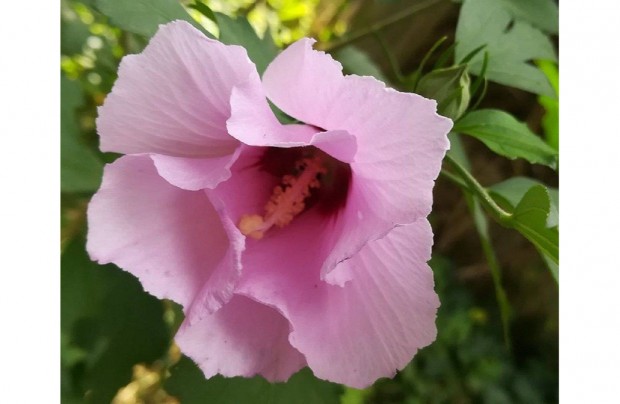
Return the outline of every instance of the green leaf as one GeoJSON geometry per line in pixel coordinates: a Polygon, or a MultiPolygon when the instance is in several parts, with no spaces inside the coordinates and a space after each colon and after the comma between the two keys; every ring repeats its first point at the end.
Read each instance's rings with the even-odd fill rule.
{"type": "Polygon", "coordinates": [[[216,23],[217,21],[216,17],[213,11],[205,4],[197,0],[192,4],[189,7],[196,10],[209,19],[213,22],[216,23]]]}
{"type": "Polygon", "coordinates": [[[176,20],[184,20],[189,22],[204,33],[210,36],[186,11],[181,5],[178,0],[96,0],[96,4],[99,11],[111,19],[112,23],[125,30],[133,33],[142,35],[148,38],[154,35],[160,24],[164,24],[176,20]]]}
{"type": "Polygon", "coordinates": [[[554,278],[556,282],[559,282],[559,264],[555,262],[549,257],[546,255],[541,253],[541,255],[547,266],[554,278]]]}
{"type": "Polygon", "coordinates": [[[478,139],[495,152],[510,159],[523,158],[532,163],[543,164],[555,168],[557,164],[558,152],[550,147],[524,124],[518,121],[508,113],[498,110],[484,109],[471,112],[466,115],[455,124],[453,131],[469,135],[478,139]]]}
{"type": "Polygon", "coordinates": [[[136,278],[112,265],[100,266],[90,260],[84,249],[84,239],[78,236],[65,250],[61,258],[61,328],[63,337],[62,356],[64,395],[83,398],[88,390],[89,403],[109,403],[118,390],[130,382],[132,365],[143,362],[150,363],[162,357],[169,344],[169,331],[164,322],[162,303],[144,291],[136,278]]]}
{"type": "Polygon", "coordinates": [[[83,104],[83,96],[80,84],[61,75],[61,190],[65,192],[88,192],[95,191],[99,186],[103,171],[103,164],[93,151],[80,141],[80,132],[76,120],[76,109],[83,104]]]}
{"type": "Polygon", "coordinates": [[[526,238],[532,242],[539,252],[548,258],[555,264],[559,265],[559,237],[558,226],[550,228],[546,225],[550,209],[550,198],[547,189],[541,185],[533,185],[525,194],[521,200],[517,205],[513,213],[511,223],[513,227],[523,234],[526,238]]]}
{"type": "MultiPolygon", "coordinates": [[[[534,179],[526,177],[514,177],[489,187],[489,190],[494,197],[502,197],[507,203],[512,211],[518,204],[526,193],[535,185],[545,185],[534,179]]],[[[558,226],[559,222],[559,193],[557,188],[547,187],[550,199],[550,209],[547,221],[547,226],[550,227],[558,226]]]]}
{"type": "Polygon", "coordinates": [[[262,74],[270,62],[274,59],[278,52],[278,49],[274,43],[269,33],[265,33],[265,37],[262,39],[258,36],[252,27],[246,19],[242,17],[233,18],[221,13],[215,13],[220,31],[220,35],[219,39],[225,44],[242,46],[247,50],[249,58],[255,63],[259,73],[262,74]]]}
{"type": "Polygon", "coordinates": [[[554,97],[554,92],[548,80],[543,72],[530,64],[516,64],[512,61],[508,60],[500,60],[494,59],[493,63],[489,62],[486,75],[492,81],[509,86],[516,87],[534,93],[554,97]]]}
{"type": "MultiPolygon", "coordinates": [[[[539,59],[556,61],[557,57],[550,39],[542,32],[521,19],[515,19],[515,7],[506,5],[512,3],[512,0],[466,0],[462,6],[456,33],[456,45],[455,56],[456,60],[462,60],[469,52],[485,44],[489,55],[489,63],[486,75],[489,80],[535,93],[554,97],[553,89],[543,73],[527,62],[539,59]]],[[[478,54],[470,62],[471,72],[478,74],[482,68],[482,55],[478,54]]]]}
{"type": "Polygon", "coordinates": [[[504,6],[515,18],[528,22],[532,25],[547,32],[554,34],[558,34],[559,22],[559,15],[557,3],[553,0],[500,0],[504,6]]]}
{"type": "Polygon", "coordinates": [[[557,96],[555,97],[539,96],[538,100],[545,110],[545,114],[542,119],[542,127],[548,144],[558,151],[559,147],[559,74],[557,64],[546,61],[538,61],[538,65],[547,78],[551,83],[557,96]]]}
{"type": "Polygon", "coordinates": [[[416,88],[417,93],[428,98],[437,100],[438,104],[438,113],[451,119],[456,120],[467,110],[470,100],[470,79],[467,70],[467,65],[456,66],[435,70],[423,76],[419,81],[416,88]]]}
{"type": "Polygon", "coordinates": [[[185,404],[201,404],[207,402],[211,404],[247,403],[258,404],[338,404],[341,388],[335,384],[320,380],[313,376],[310,370],[306,368],[294,375],[285,383],[269,383],[262,378],[256,377],[248,379],[239,377],[231,378],[225,378],[218,375],[207,381],[200,370],[191,360],[184,356],[177,365],[170,369],[170,376],[165,385],[165,390],[185,404]]]}
{"type": "MultiPolygon", "coordinates": [[[[525,177],[514,177],[505,181],[495,184],[488,189],[493,197],[504,205],[509,211],[513,212],[513,221],[515,216],[516,208],[525,199],[525,195],[535,187],[543,187],[546,192],[548,200],[548,208],[544,197],[540,195],[541,200],[538,203],[544,211],[546,218],[543,229],[543,235],[548,236],[551,240],[555,240],[555,248],[557,248],[557,239],[559,220],[559,193],[557,188],[548,187],[536,180],[525,177]]],[[[529,239],[533,242],[555,279],[558,280],[559,267],[557,257],[553,259],[553,254],[549,253],[530,238],[516,225],[512,226],[520,231],[529,239]]],[[[552,251],[555,249],[551,248],[546,250],[552,251]]],[[[529,200],[533,200],[531,196],[529,200]]]]}
{"type": "Polygon", "coordinates": [[[345,73],[363,76],[371,76],[381,81],[386,82],[388,81],[380,69],[376,64],[368,55],[368,54],[354,46],[348,46],[335,51],[332,56],[342,64],[345,73]]]}
{"type": "Polygon", "coordinates": [[[372,388],[362,389],[364,390],[349,387],[345,387],[344,393],[342,395],[340,400],[340,404],[364,404],[368,399],[372,392],[372,388]]]}
{"type": "Polygon", "coordinates": [[[73,18],[63,18],[61,21],[61,54],[68,55],[74,55],[83,52],[83,46],[87,39],[91,35],[88,25],[83,23],[77,16],[73,16],[73,18]]]}

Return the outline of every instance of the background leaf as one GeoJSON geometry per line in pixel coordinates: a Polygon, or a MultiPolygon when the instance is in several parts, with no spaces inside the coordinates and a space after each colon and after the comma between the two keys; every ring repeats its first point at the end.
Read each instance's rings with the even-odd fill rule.
{"type": "Polygon", "coordinates": [[[154,35],[160,24],[164,24],[176,20],[184,20],[189,22],[206,34],[209,35],[186,11],[177,0],[96,0],[96,6],[102,13],[110,18],[112,23],[123,29],[133,33],[142,35],[148,38],[154,35]]]}
{"type": "Polygon", "coordinates": [[[550,206],[549,215],[547,221],[547,227],[554,227],[559,225],[559,192],[558,188],[548,187],[533,178],[519,176],[510,178],[502,182],[493,185],[489,189],[494,197],[499,196],[507,201],[511,210],[517,206],[527,192],[535,185],[541,185],[546,187],[550,200],[550,206]]]}
{"type": "Polygon", "coordinates": [[[263,39],[260,38],[246,19],[242,17],[233,18],[221,13],[215,13],[220,31],[220,35],[219,39],[224,43],[230,45],[238,45],[242,46],[247,50],[249,58],[256,64],[258,72],[262,74],[268,65],[275,57],[278,53],[278,49],[275,45],[270,35],[266,33],[263,39]]]}
{"type": "Polygon", "coordinates": [[[162,302],[143,291],[136,278],[112,265],[101,266],[91,261],[84,249],[84,239],[78,236],[66,249],[61,258],[61,328],[64,348],[62,360],[65,385],[63,395],[82,399],[87,391],[90,403],[110,403],[117,391],[131,380],[132,366],[137,363],[154,361],[163,355],[168,345],[169,332],[163,320],[162,302]]]}
{"type": "Polygon", "coordinates": [[[545,115],[543,116],[541,124],[544,132],[547,143],[555,149],[559,150],[559,71],[556,63],[545,61],[540,61],[537,63],[553,87],[557,96],[555,97],[539,96],[538,100],[545,110],[545,115]]]}
{"type": "Polygon", "coordinates": [[[523,158],[532,163],[543,164],[555,168],[557,164],[557,151],[548,146],[540,137],[530,131],[528,127],[504,111],[489,109],[471,111],[456,123],[453,131],[466,134],[477,138],[493,151],[501,155],[512,159],[523,158]]]}
{"type": "MultiPolygon", "coordinates": [[[[527,62],[538,59],[555,61],[557,58],[551,41],[543,32],[524,21],[523,14],[536,11],[532,6],[515,6],[513,0],[465,0],[461,10],[456,32],[456,47],[455,51],[456,61],[460,60],[473,50],[482,45],[486,45],[485,50],[489,52],[489,64],[487,69],[486,76],[489,80],[535,93],[554,97],[555,93],[548,80],[542,72],[527,62]]],[[[470,63],[472,73],[479,73],[482,67],[482,57],[479,53],[470,63]]]]}
{"type": "Polygon", "coordinates": [[[381,81],[385,82],[389,81],[387,79],[378,66],[365,52],[354,46],[348,46],[338,50],[331,55],[342,64],[344,72],[347,74],[354,74],[362,76],[371,76],[381,81]]]}
{"type": "Polygon", "coordinates": [[[532,25],[544,31],[554,34],[558,34],[559,22],[558,4],[553,0],[500,0],[504,6],[514,17],[528,22],[532,25]]]}
{"type": "Polygon", "coordinates": [[[170,371],[171,375],[165,386],[168,392],[178,398],[184,404],[201,404],[207,402],[214,404],[244,403],[263,404],[338,404],[341,389],[338,385],[317,379],[307,367],[293,376],[285,383],[277,383],[271,384],[259,377],[247,379],[238,377],[232,378],[225,378],[218,375],[210,379],[206,380],[201,370],[188,358],[184,356],[170,371]]]}
{"type": "MultiPolygon", "coordinates": [[[[502,273],[498,258],[495,251],[490,233],[488,219],[484,212],[478,199],[471,193],[465,191],[464,195],[469,211],[472,216],[474,223],[486,261],[492,276],[495,292],[495,296],[499,310],[502,323],[504,342],[508,348],[510,345],[510,322],[512,313],[512,309],[502,282],[502,273]]],[[[467,169],[471,170],[471,164],[464,148],[462,140],[459,134],[451,132],[449,138],[451,145],[449,152],[450,156],[467,169]]]]}
{"type": "Polygon", "coordinates": [[[82,52],[83,44],[90,35],[89,26],[85,24],[74,14],[70,14],[72,18],[63,17],[61,21],[61,29],[63,33],[61,37],[61,53],[67,55],[74,55],[82,52]]]}
{"type": "Polygon", "coordinates": [[[439,114],[450,118],[455,121],[466,111],[470,101],[470,79],[467,70],[467,65],[460,65],[447,68],[435,70],[423,76],[419,81],[417,85],[416,92],[421,95],[436,100],[438,103],[437,110],[439,114]]]}
{"type": "Polygon", "coordinates": [[[83,104],[83,94],[80,84],[61,75],[61,96],[62,100],[61,107],[61,190],[65,192],[84,192],[95,191],[99,186],[103,171],[103,164],[96,154],[80,141],[80,131],[76,121],[76,109],[83,104]]]}
{"type": "MultiPolygon", "coordinates": [[[[549,195],[545,187],[541,185],[535,185],[528,190],[514,210],[512,223],[513,227],[523,234],[526,238],[532,242],[539,252],[545,256],[558,266],[559,263],[559,239],[558,226],[550,228],[547,225],[547,220],[549,215],[550,205],[549,195]]],[[[556,279],[558,279],[557,266],[556,270],[553,274],[556,279]]]]}

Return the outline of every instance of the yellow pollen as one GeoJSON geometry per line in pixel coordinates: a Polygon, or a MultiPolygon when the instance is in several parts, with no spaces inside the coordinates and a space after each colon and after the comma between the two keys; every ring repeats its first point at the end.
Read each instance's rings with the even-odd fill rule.
{"type": "Polygon", "coordinates": [[[305,210],[305,199],[310,196],[311,190],[320,187],[320,183],[317,177],[320,174],[325,174],[327,171],[324,167],[319,156],[307,157],[296,162],[295,167],[299,173],[297,176],[291,175],[287,175],[283,176],[281,184],[275,187],[269,200],[264,207],[265,212],[264,217],[256,214],[242,216],[238,226],[242,234],[257,239],[261,239],[266,231],[275,225],[281,228],[289,224],[293,218],[305,210]]]}

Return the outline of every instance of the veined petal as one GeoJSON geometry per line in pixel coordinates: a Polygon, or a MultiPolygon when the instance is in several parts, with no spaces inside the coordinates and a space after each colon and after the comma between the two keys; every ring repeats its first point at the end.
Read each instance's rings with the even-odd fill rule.
{"type": "Polygon", "coordinates": [[[324,126],[320,124],[326,121],[325,117],[337,115],[339,106],[332,103],[338,97],[342,90],[343,80],[342,65],[323,52],[319,52],[312,49],[312,44],[317,42],[313,39],[303,38],[292,44],[278,55],[269,65],[263,75],[263,85],[267,97],[288,115],[303,122],[327,129],[347,129],[343,127],[324,126]]]}
{"type": "Polygon", "coordinates": [[[260,80],[254,64],[249,59],[245,50],[238,46],[227,46],[217,41],[209,39],[186,22],[177,21],[162,26],[141,54],[126,56],[121,62],[118,79],[99,112],[97,124],[102,150],[128,154],[153,153],[181,157],[218,157],[230,155],[238,145],[238,141],[228,135],[225,122],[230,117],[230,98],[233,87],[242,83],[260,80]]]}
{"type": "Polygon", "coordinates": [[[245,144],[253,146],[268,146],[285,148],[313,145],[345,163],[353,160],[357,149],[355,137],[346,131],[340,130],[324,131],[310,125],[296,124],[283,125],[278,121],[268,105],[262,89],[253,82],[249,82],[234,88],[231,100],[231,117],[227,122],[227,127],[231,135],[245,144]]]}
{"type": "Polygon", "coordinates": [[[329,274],[339,263],[347,259],[367,242],[381,237],[397,225],[411,223],[428,215],[432,206],[432,189],[441,167],[441,163],[449,144],[447,136],[453,122],[436,114],[436,102],[414,94],[397,92],[371,77],[343,76],[341,65],[326,54],[312,49],[313,40],[303,39],[291,45],[272,62],[264,73],[263,82],[266,94],[278,107],[291,116],[306,123],[329,130],[345,130],[356,138],[357,151],[351,163],[352,183],[345,211],[338,219],[340,236],[334,237],[334,246],[322,269],[323,277],[332,283],[341,284],[350,277],[345,274],[329,274]],[[292,76],[284,72],[296,72],[292,76]]]}
{"type": "Polygon", "coordinates": [[[190,190],[211,189],[221,182],[227,180],[231,176],[230,168],[237,158],[242,148],[239,147],[231,154],[220,157],[202,158],[180,157],[175,157],[156,154],[152,154],[151,157],[160,176],[164,178],[171,184],[183,189],[190,190]]]}
{"type": "Polygon", "coordinates": [[[291,346],[288,340],[290,326],[287,320],[274,309],[242,296],[235,296],[225,306],[213,314],[206,316],[201,321],[189,323],[186,319],[174,339],[183,352],[195,361],[208,378],[218,374],[228,377],[238,376],[251,377],[258,374],[273,382],[284,381],[307,364],[301,353],[291,346]]]}
{"type": "Polygon", "coordinates": [[[432,272],[426,263],[430,256],[432,237],[430,226],[424,218],[412,224],[395,228],[383,238],[368,243],[356,254],[340,265],[347,266],[354,275],[353,279],[343,287],[331,285],[321,281],[313,259],[322,252],[320,244],[312,243],[313,234],[291,228],[285,238],[249,245],[245,256],[246,266],[236,292],[276,308],[290,321],[292,328],[289,340],[306,358],[308,364],[317,377],[359,388],[367,387],[380,377],[390,377],[405,366],[419,349],[431,343],[436,337],[435,317],[439,302],[434,290],[432,272]]]}
{"type": "Polygon", "coordinates": [[[93,196],[88,209],[88,231],[87,249],[92,259],[102,264],[111,262],[137,276],[146,290],[157,297],[172,299],[187,308],[201,294],[201,303],[206,310],[214,311],[232,296],[232,289],[240,274],[241,269],[240,256],[244,246],[244,238],[232,222],[221,219],[206,193],[187,191],[174,187],[158,175],[151,159],[147,156],[124,156],[105,167],[103,180],[100,190],[93,196]]]}

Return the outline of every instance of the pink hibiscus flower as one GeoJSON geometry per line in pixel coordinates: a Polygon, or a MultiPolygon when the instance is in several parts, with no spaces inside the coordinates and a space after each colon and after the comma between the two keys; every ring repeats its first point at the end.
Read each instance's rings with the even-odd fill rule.
{"type": "Polygon", "coordinates": [[[88,253],[100,263],[113,263],[137,276],[147,292],[182,304],[186,317],[175,339],[181,350],[198,364],[207,377],[261,375],[271,381],[284,381],[304,366],[309,366],[317,377],[360,388],[402,369],[420,348],[430,344],[436,337],[435,317],[439,304],[429,266],[433,234],[426,218],[432,207],[432,189],[448,145],[447,136],[452,121],[436,115],[436,103],[415,94],[397,92],[371,77],[343,76],[341,65],[326,54],[312,49],[313,40],[303,39],[289,46],[271,63],[261,79],[242,46],[228,46],[208,38],[183,21],[162,25],[143,53],[123,58],[116,84],[100,110],[97,124],[102,150],[127,154],[105,168],[103,183],[88,207],[88,253]],[[302,124],[281,125],[268,106],[267,98],[302,124]]]}

